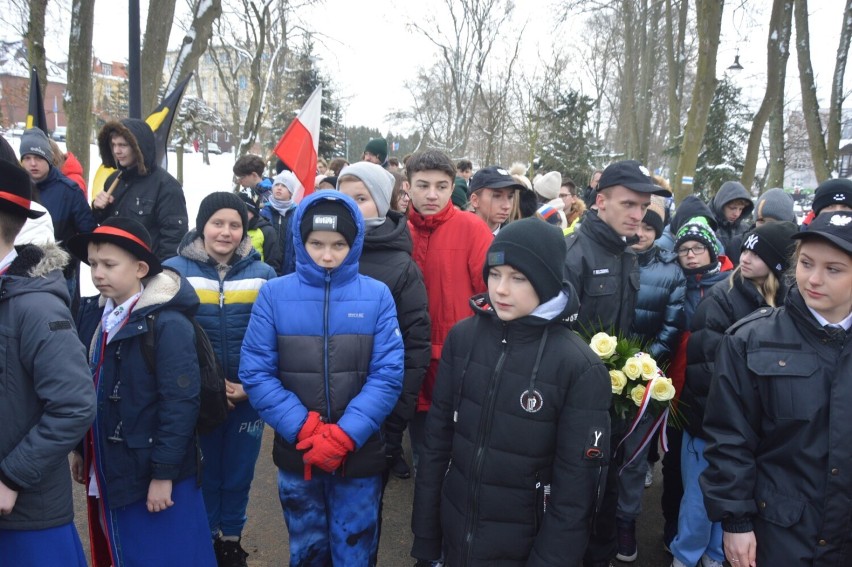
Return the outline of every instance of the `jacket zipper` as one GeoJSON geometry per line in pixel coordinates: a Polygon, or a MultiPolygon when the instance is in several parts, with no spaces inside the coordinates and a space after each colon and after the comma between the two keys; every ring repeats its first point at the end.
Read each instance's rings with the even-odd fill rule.
{"type": "MultiPolygon", "coordinates": [[[[224,279],[220,279],[219,286],[219,312],[221,335],[220,341],[221,357],[222,366],[227,376],[229,376],[229,367],[227,343],[227,323],[224,310],[225,299],[224,284],[224,279]]],[[[218,271],[216,275],[218,276],[218,271]]]]}
{"type": "Polygon", "coordinates": [[[473,465],[469,483],[469,496],[465,529],[464,543],[466,559],[464,565],[472,565],[472,543],[477,505],[479,498],[479,491],[481,486],[480,477],[484,463],[485,449],[490,430],[487,426],[491,421],[496,404],[496,393],[499,383],[508,348],[507,335],[508,328],[504,323],[503,327],[502,348],[500,355],[496,364],[485,400],[486,401],[485,412],[481,415],[473,465]]]}
{"type": "Polygon", "coordinates": [[[330,390],[328,360],[329,339],[328,322],[330,293],[331,275],[327,271],[325,277],[325,287],[323,313],[323,333],[324,345],[323,354],[324,366],[323,371],[325,388],[327,411],[327,420],[331,423],[332,416],[330,398],[330,390]]]}

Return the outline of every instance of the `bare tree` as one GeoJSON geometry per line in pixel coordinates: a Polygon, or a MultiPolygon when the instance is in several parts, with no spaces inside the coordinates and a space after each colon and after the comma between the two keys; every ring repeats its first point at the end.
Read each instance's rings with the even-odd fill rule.
{"type": "Polygon", "coordinates": [[[90,163],[89,152],[92,123],[92,46],[95,0],[72,0],[70,37],[68,55],[67,86],[64,103],[68,121],[66,139],[67,148],[77,156],[83,168],[83,177],[87,180],[90,163]]]}
{"type": "MultiPolygon", "coordinates": [[[[668,140],[670,148],[681,135],[681,115],[686,63],[685,35],[687,22],[689,0],[682,0],[678,5],[671,0],[666,0],[665,17],[665,32],[664,36],[667,72],[667,78],[668,140]],[[677,18],[676,32],[674,26],[675,18],[677,18]]],[[[678,171],[679,152],[670,152],[669,171],[673,173],[678,171]]]]}
{"type": "Polygon", "coordinates": [[[757,160],[763,135],[763,131],[770,114],[776,107],[777,99],[783,96],[783,79],[786,74],[786,61],[790,51],[783,46],[789,44],[789,29],[791,18],[793,0],[773,0],[767,44],[767,85],[762,103],[754,117],[748,143],[741,181],[746,188],[750,188],[754,182],[757,160]],[[783,42],[785,31],[785,21],[788,28],[786,32],[787,42],[783,42]]]}
{"type": "Polygon", "coordinates": [[[846,0],[842,21],[840,38],[837,50],[835,68],[832,79],[832,85],[827,128],[828,133],[827,148],[827,161],[831,169],[836,168],[841,131],[841,110],[844,99],[843,86],[846,64],[852,36],[852,0],[846,0]]]}
{"type": "Polygon", "coordinates": [[[158,104],[159,93],[162,80],[162,75],[170,33],[175,12],[176,0],[150,0],[140,62],[141,98],[141,108],[142,116],[147,116],[158,104]]]}
{"type": "Polygon", "coordinates": [[[691,187],[685,188],[682,183],[683,175],[694,176],[699,153],[706,128],[708,114],[715,90],[717,81],[715,74],[716,61],[721,29],[722,16],[724,4],[723,0],[696,0],[697,29],[699,45],[695,84],[693,88],[691,101],[680,151],[678,170],[671,181],[671,188],[678,203],[691,191],[691,187]]]}
{"type": "Polygon", "coordinates": [[[819,105],[816,95],[816,90],[810,54],[810,45],[807,0],[795,0],[794,11],[796,34],[796,46],[802,98],[802,109],[808,133],[810,153],[817,181],[821,182],[831,177],[824,136],[819,114],[819,105]]]}
{"type": "Polygon", "coordinates": [[[174,64],[171,76],[166,85],[165,92],[170,93],[196,67],[199,60],[204,53],[212,37],[214,24],[222,13],[222,5],[221,0],[192,0],[192,21],[188,27],[174,64]]]}
{"type": "Polygon", "coordinates": [[[27,55],[30,66],[36,68],[38,74],[43,96],[47,85],[47,71],[45,47],[44,43],[45,37],[45,19],[47,8],[48,0],[29,0],[29,19],[24,37],[27,47],[27,55]]]}

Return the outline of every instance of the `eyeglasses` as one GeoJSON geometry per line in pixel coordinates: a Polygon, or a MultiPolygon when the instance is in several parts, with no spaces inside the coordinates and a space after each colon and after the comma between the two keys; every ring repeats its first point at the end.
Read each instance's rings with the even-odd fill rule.
{"type": "Polygon", "coordinates": [[[706,245],[699,244],[689,248],[679,248],[677,251],[678,256],[682,257],[686,257],[691,253],[696,256],[704,253],[707,249],[706,245]]]}
{"type": "Polygon", "coordinates": [[[573,195],[570,193],[561,193],[557,195],[559,196],[558,197],[563,199],[573,195]]]}
{"type": "Polygon", "coordinates": [[[400,193],[398,199],[399,201],[410,200],[410,196],[406,191],[405,193],[404,191],[400,193]]]}

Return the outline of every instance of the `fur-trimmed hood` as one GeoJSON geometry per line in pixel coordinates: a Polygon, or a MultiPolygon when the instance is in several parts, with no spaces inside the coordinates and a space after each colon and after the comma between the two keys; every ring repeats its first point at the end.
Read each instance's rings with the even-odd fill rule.
{"type": "MultiPolygon", "coordinates": [[[[177,271],[165,267],[162,272],[143,280],[144,289],[139,299],[133,308],[133,314],[144,313],[167,306],[188,315],[193,315],[198,307],[199,301],[193,288],[177,271]]],[[[100,296],[98,300],[99,307],[103,307],[106,302],[105,296],[100,296]]]]}
{"type": "Polygon", "coordinates": [[[70,298],[62,271],[70,260],[69,254],[54,243],[42,245],[29,244],[15,247],[18,255],[0,279],[0,301],[18,295],[37,291],[53,293],[61,298],[65,303],[70,303],[70,298]]]}
{"type": "Polygon", "coordinates": [[[156,167],[156,154],[154,134],[148,124],[138,119],[125,119],[120,122],[116,121],[107,122],[99,132],[97,141],[102,162],[107,167],[118,169],[123,169],[117,163],[112,153],[110,142],[113,134],[125,137],[136,157],[136,164],[134,168],[137,175],[144,176],[150,174],[156,167]]]}

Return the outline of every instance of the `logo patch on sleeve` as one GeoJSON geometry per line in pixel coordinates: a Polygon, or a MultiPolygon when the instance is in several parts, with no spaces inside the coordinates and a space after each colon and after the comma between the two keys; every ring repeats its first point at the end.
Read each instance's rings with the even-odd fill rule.
{"type": "Polygon", "coordinates": [[[50,331],[71,330],[72,326],[71,322],[67,320],[61,320],[57,321],[53,321],[48,323],[50,331]]]}
{"type": "Polygon", "coordinates": [[[599,460],[604,458],[604,452],[606,440],[604,438],[604,430],[600,428],[592,427],[589,431],[584,451],[584,458],[588,460],[599,460]]]}

